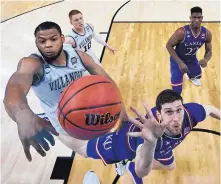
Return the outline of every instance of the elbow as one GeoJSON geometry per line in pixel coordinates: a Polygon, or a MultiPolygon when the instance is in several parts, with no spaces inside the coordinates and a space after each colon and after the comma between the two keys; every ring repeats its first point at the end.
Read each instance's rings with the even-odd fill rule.
{"type": "Polygon", "coordinates": [[[171,48],[171,44],[170,46],[167,42],[166,47],[166,49],[169,51],[171,48]]]}
{"type": "Polygon", "coordinates": [[[152,167],[152,163],[147,167],[143,165],[136,165],[135,163],[135,171],[138,177],[142,178],[146,176],[150,173],[152,167]]]}

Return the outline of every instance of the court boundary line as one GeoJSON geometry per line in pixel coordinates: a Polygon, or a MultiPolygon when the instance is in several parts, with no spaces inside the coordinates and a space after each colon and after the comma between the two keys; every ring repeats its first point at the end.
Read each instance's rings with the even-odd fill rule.
{"type": "MultiPolygon", "coordinates": [[[[120,6],[113,16],[108,30],[107,35],[105,42],[107,43],[108,41],[111,30],[114,20],[114,19],[119,11],[127,4],[132,0],[130,0],[124,3],[124,4],[120,6]]],[[[106,47],[104,45],[100,58],[100,63],[102,63],[103,58],[106,47]]]]}
{"type": "MultiPolygon", "coordinates": [[[[190,23],[190,21],[115,21],[112,23],[190,23]]],[[[202,21],[202,25],[204,23],[221,23],[221,21],[202,21]]]]}
{"type": "Polygon", "coordinates": [[[17,15],[4,20],[0,22],[1,23],[2,23],[6,22],[10,20],[18,17],[31,12],[42,8],[56,4],[63,2],[64,2],[64,0],[60,0],[60,1],[55,2],[42,6],[41,6],[37,8],[35,8],[31,10],[27,11],[17,15]]]}

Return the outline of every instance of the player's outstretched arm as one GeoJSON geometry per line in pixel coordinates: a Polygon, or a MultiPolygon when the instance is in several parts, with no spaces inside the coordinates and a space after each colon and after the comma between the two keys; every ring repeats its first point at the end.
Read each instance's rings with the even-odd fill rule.
{"type": "Polygon", "coordinates": [[[108,49],[112,54],[116,54],[115,53],[117,50],[113,48],[107,43],[95,32],[94,27],[92,24],[89,24],[90,26],[93,30],[93,38],[99,43],[108,48],[108,49]]]}
{"type": "Polygon", "coordinates": [[[216,119],[220,120],[220,116],[221,112],[220,109],[217,108],[213,106],[209,105],[203,105],[204,108],[206,112],[207,117],[208,116],[210,116],[216,119]]]}
{"type": "Polygon", "coordinates": [[[41,137],[41,133],[45,135],[51,144],[54,145],[54,140],[52,135],[48,131],[52,132],[54,135],[58,135],[54,129],[49,122],[40,118],[36,115],[33,112],[30,108],[28,104],[26,96],[28,93],[33,82],[34,77],[37,81],[42,67],[40,63],[34,59],[30,58],[23,58],[19,63],[16,71],[10,78],[7,84],[5,94],[4,100],[4,104],[6,111],[11,119],[17,123],[19,137],[22,143],[26,157],[30,162],[32,159],[30,152],[30,144],[34,147],[40,155],[45,156],[45,152],[43,151],[42,147],[46,150],[50,149],[47,142],[41,137]]]}
{"type": "Polygon", "coordinates": [[[140,146],[138,147],[136,151],[135,164],[135,170],[137,175],[141,178],[147,175],[151,170],[153,162],[154,157],[154,153],[157,141],[157,139],[161,137],[163,134],[167,125],[166,123],[158,123],[152,113],[150,108],[148,107],[146,103],[144,103],[144,107],[148,116],[148,119],[145,118],[145,115],[142,115],[136,108],[132,107],[131,108],[132,111],[136,114],[140,121],[138,121],[134,119],[129,118],[132,123],[136,126],[140,128],[142,130],[139,132],[129,132],[128,135],[132,137],[141,137],[144,139],[144,143],[140,146]]]}

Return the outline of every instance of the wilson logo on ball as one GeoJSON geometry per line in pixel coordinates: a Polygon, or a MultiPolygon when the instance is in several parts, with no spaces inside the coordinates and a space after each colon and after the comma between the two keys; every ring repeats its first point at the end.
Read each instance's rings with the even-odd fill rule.
{"type": "Polygon", "coordinates": [[[91,125],[98,125],[98,124],[102,125],[110,123],[117,120],[119,118],[120,114],[120,112],[116,113],[118,114],[112,115],[110,113],[102,114],[85,114],[86,119],[85,120],[85,124],[90,126],[91,125]]]}

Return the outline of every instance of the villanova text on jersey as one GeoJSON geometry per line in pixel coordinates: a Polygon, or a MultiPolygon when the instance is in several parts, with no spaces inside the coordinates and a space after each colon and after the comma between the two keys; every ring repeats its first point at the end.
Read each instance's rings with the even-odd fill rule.
{"type": "Polygon", "coordinates": [[[64,88],[68,86],[71,82],[82,77],[83,75],[83,71],[77,71],[70,73],[66,74],[63,76],[61,76],[55,80],[51,82],[49,82],[50,90],[52,91],[64,88]]]}
{"type": "Polygon", "coordinates": [[[177,45],[175,50],[180,59],[185,63],[194,61],[195,59],[196,61],[196,54],[198,50],[206,41],[207,31],[205,27],[201,26],[200,31],[197,36],[194,35],[190,26],[191,25],[185,25],[184,27],[185,33],[184,40],[177,45]]]}

